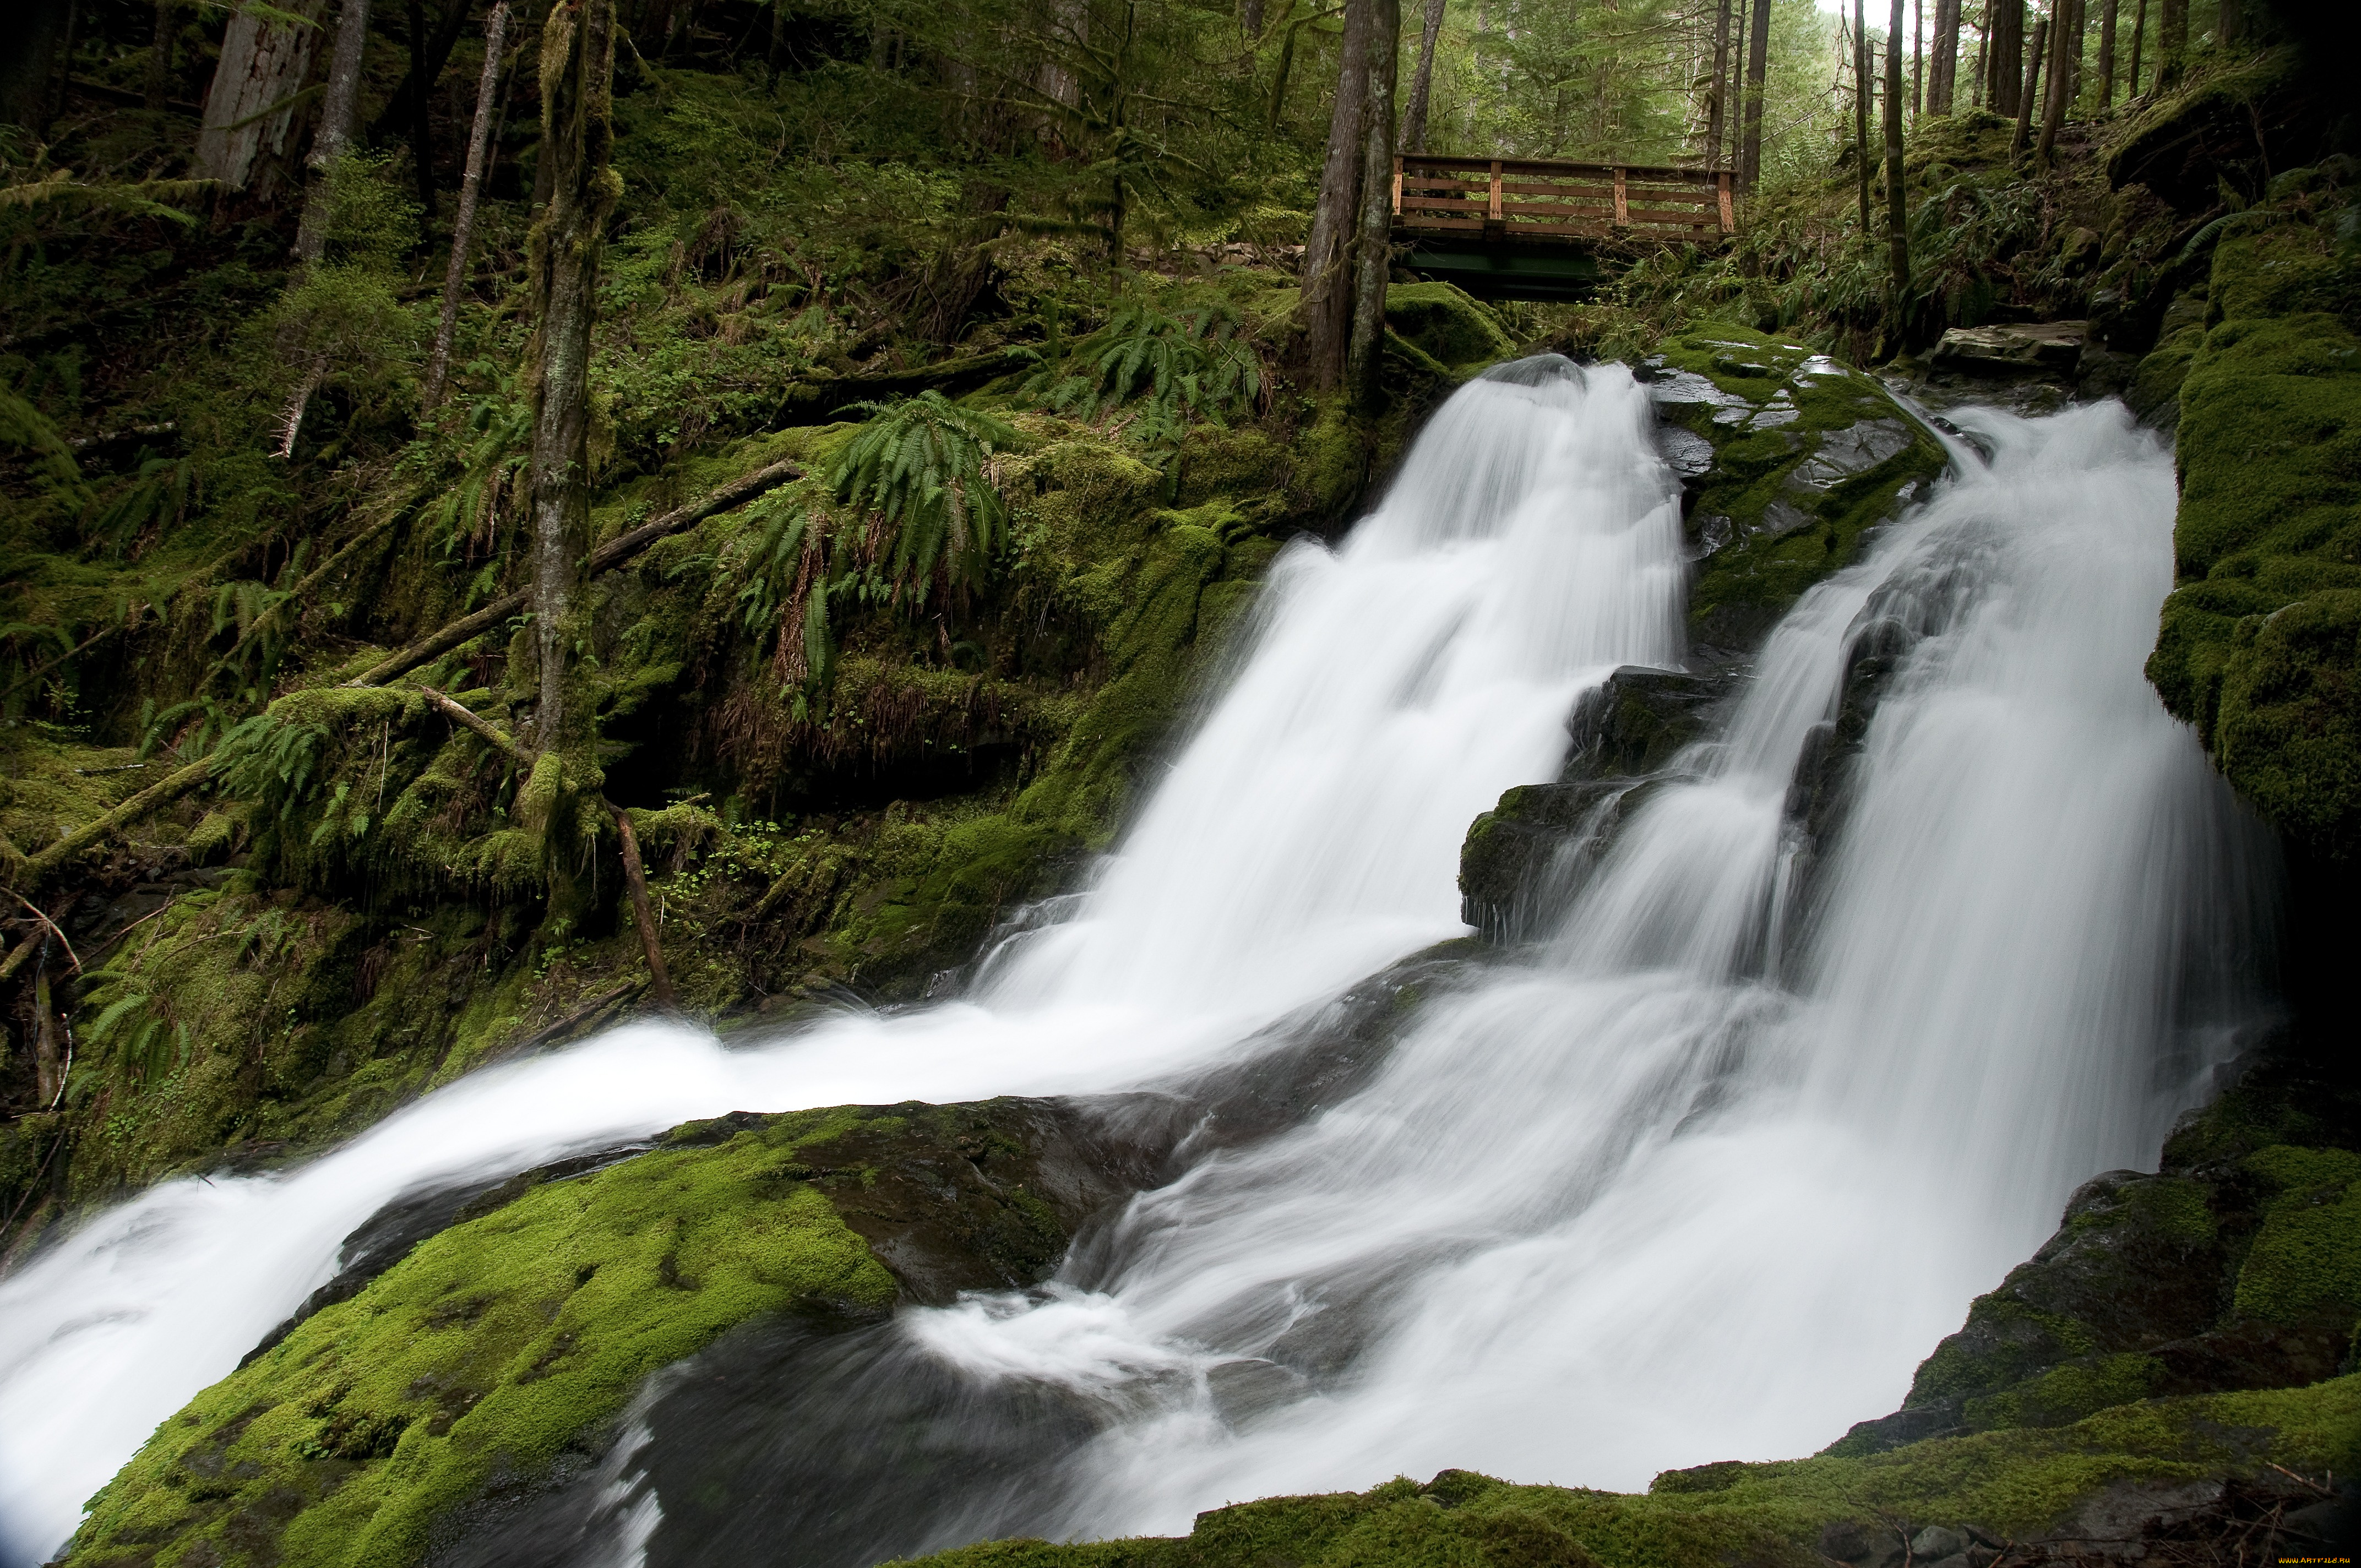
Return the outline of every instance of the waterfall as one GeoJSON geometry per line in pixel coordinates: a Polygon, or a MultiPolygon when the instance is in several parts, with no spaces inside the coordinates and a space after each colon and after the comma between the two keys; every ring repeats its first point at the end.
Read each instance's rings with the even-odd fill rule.
{"type": "Polygon", "coordinates": [[[332,1153],[283,1174],[171,1181],[93,1218],[0,1284],[0,1538],[7,1563],[39,1562],[72,1531],[81,1508],[165,1418],[221,1376],[336,1270],[342,1239],[388,1202],[420,1190],[511,1172],[729,1111],[1106,1090],[1224,1058],[1270,1021],[1406,953],[1460,932],[1455,860],[1468,822],[1510,785],[1554,773],[1567,744],[1562,720],[1577,694],[1620,664],[1677,662],[1684,575],[1676,487],[1653,451],[1649,401],[1627,371],[1543,357],[1500,367],[1460,391],[1433,417],[1384,500],[1338,551],[1301,542],[1281,554],[1229,674],[1128,834],[1068,920],[1015,938],[989,960],[972,1000],[896,1016],[849,1015],[786,1039],[734,1051],[686,1026],[636,1024],[572,1049],[483,1071],[430,1095],[332,1153]]]}

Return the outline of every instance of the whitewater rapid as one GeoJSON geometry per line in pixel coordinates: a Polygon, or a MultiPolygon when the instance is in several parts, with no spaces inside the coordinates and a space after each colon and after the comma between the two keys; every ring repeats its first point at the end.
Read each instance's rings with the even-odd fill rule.
{"type": "Polygon", "coordinates": [[[849,1014],[780,1042],[727,1050],[704,1031],[657,1023],[629,1025],[573,1049],[477,1073],[403,1110],[339,1150],[283,1174],[174,1181],[98,1215],[0,1284],[0,1540],[8,1563],[41,1562],[71,1533],[84,1503],[170,1414],[214,1380],[335,1271],[343,1238],[402,1193],[520,1169],[728,1111],[1116,1089],[1221,1058],[1275,1018],[1409,952],[1460,932],[1455,866],[1466,825],[1509,785],[1553,774],[1567,745],[1563,719],[1578,693],[1620,664],[1673,664],[1682,656],[1683,562],[1677,488],[1653,451],[1649,402],[1627,371],[1542,359],[1504,367],[1456,394],[1432,420],[1383,501],[1336,551],[1301,541],[1282,553],[1217,696],[1071,919],[1027,933],[994,958],[972,1000],[900,1015],[849,1014]]]}

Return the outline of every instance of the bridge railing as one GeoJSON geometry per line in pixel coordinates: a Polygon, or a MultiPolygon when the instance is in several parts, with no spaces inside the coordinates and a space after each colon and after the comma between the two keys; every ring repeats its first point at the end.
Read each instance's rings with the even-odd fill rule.
{"type": "Polygon", "coordinates": [[[1726,171],[1537,160],[1406,155],[1396,158],[1393,207],[1397,226],[1410,235],[1562,245],[1570,238],[1615,236],[1709,240],[1734,232],[1731,175],[1726,171]]]}

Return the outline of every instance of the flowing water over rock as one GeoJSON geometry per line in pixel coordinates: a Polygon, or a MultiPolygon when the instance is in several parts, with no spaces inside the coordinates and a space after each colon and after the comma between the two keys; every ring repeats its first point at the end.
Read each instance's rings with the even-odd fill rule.
{"type": "MultiPolygon", "coordinates": [[[[2169,579],[2173,479],[2161,449],[2110,407],[1976,428],[1993,448],[1786,618],[1722,729],[1633,792],[1547,939],[1432,993],[1381,1064],[1312,1121],[1210,1150],[1086,1238],[1047,1288],[971,1298],[829,1340],[752,1324],[650,1386],[603,1464],[531,1516],[547,1562],[725,1562],[758,1540],[800,1562],[851,1564],[985,1534],[1170,1531],[1221,1501],[1466,1466],[1528,1479],[1631,1487],[1664,1466],[1807,1452],[1897,1400],[1918,1357],[2035,1242],[2083,1177],[2145,1160],[2246,1015],[2242,945],[2262,928],[2251,834],[2139,672],[2169,579]]],[[[1306,544],[1283,556],[1234,672],[1096,885],[987,958],[972,1000],[895,1017],[845,1017],[773,1046],[730,1051],[691,1031],[646,1025],[452,1086],[332,1155],[283,1176],[170,1184],[96,1219],[0,1288],[0,1510],[20,1560],[44,1554],[154,1425],[223,1373],[335,1271],[343,1237],[402,1194],[488,1178],[728,1110],[1165,1086],[1180,1093],[1245,1067],[1273,1021],[1462,927],[1452,875],[1466,825],[1508,786],[1555,774],[1576,698],[1618,666],[1677,664],[1682,573],[1675,486],[1650,445],[1648,401],[1624,371],[1540,360],[1501,367],[1440,411],[1383,506],[1334,554],[1306,544]]],[[[540,1561],[496,1528],[451,1560],[540,1561]]]]}

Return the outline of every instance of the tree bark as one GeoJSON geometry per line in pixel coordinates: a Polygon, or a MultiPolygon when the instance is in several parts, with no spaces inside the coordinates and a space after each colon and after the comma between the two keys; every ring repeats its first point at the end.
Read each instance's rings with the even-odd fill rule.
{"type": "MultiPolygon", "coordinates": [[[[0,117],[40,135],[49,115],[51,72],[59,51],[68,34],[71,0],[16,0],[0,17],[0,117]]],[[[228,61],[228,40],[225,37],[224,60],[228,61]]]]}
{"type": "Polygon", "coordinates": [[[2180,85],[2185,67],[2190,0],[2160,0],[2158,71],[2156,84],[2158,91],[2169,91],[2180,85]]]}
{"type": "MultiPolygon", "coordinates": [[[[1425,151],[1425,137],[1434,55],[1445,10],[1445,0],[1425,0],[1420,51],[1407,112],[1402,126],[1400,147],[1406,154],[1425,151]]],[[[1722,0],[1722,10],[1726,30],[1729,0],[1722,0]]]]}
{"type": "Polygon", "coordinates": [[[2242,0],[2219,0],[2216,38],[2218,46],[2224,49],[2235,48],[2243,42],[2245,30],[2242,0]]]}
{"type": "MultiPolygon", "coordinates": [[[[423,0],[407,0],[411,63],[407,92],[411,138],[416,186],[423,216],[431,224],[436,214],[429,116],[431,81],[423,0]]],[[[463,0],[453,0],[453,10],[464,12],[463,0]]]]}
{"type": "Polygon", "coordinates": [[[771,27],[765,62],[769,88],[775,91],[785,55],[785,27],[788,0],[773,0],[771,10],[771,27]]]}
{"type": "Polygon", "coordinates": [[[1989,86],[1988,60],[1992,49],[1991,27],[1996,0],[1986,0],[1983,27],[1979,30],[1976,53],[1976,60],[1971,92],[1971,105],[1980,111],[1987,105],[1989,86]]]}
{"type": "Polygon", "coordinates": [[[296,250],[298,263],[307,267],[318,261],[324,248],[329,175],[349,142],[367,34],[369,0],[343,0],[322,115],[309,160],[312,181],[299,230],[296,250]]]}
{"type": "Polygon", "coordinates": [[[1902,59],[1902,31],[1905,21],[1904,0],[1891,0],[1889,34],[1885,72],[1885,97],[1883,119],[1886,207],[1892,279],[1894,331],[1898,345],[1906,329],[1905,313],[1909,282],[1907,221],[1905,194],[1902,59]]]}
{"type": "Polygon", "coordinates": [[[1760,178],[1770,25],[1770,0],[1754,0],[1752,31],[1747,71],[1748,89],[1744,106],[1742,141],[1741,152],[1740,183],[1752,191],[1760,178]]]}
{"type": "Polygon", "coordinates": [[[1386,295],[1389,277],[1397,61],[1399,53],[1400,0],[1369,0],[1370,20],[1367,42],[1367,82],[1363,115],[1359,206],[1355,261],[1354,313],[1346,376],[1356,408],[1371,412],[1379,405],[1386,295]]]}
{"type": "Polygon", "coordinates": [[[531,265],[537,325],[531,362],[533,428],[531,455],[532,589],[540,682],[533,731],[536,751],[559,757],[573,792],[596,790],[595,716],[579,697],[577,650],[587,639],[589,539],[589,412],[588,371],[602,236],[620,192],[610,168],[614,0],[562,0],[550,15],[542,54],[543,153],[554,164],[550,208],[532,236],[531,265]]]}
{"type": "Polygon", "coordinates": [[[1934,48],[1930,64],[1927,110],[1930,115],[1948,117],[1954,110],[1962,0],[1937,0],[1934,48]]]}
{"type": "Polygon", "coordinates": [[[2026,147],[2041,81],[2045,48],[2049,28],[2048,17],[2037,17],[2035,23],[2026,78],[2019,87],[2016,123],[2011,144],[2012,153],[2023,151],[2026,147]]]}
{"type": "Polygon", "coordinates": [[[659,1005],[668,1008],[676,1005],[676,996],[664,962],[634,829],[626,810],[609,802],[608,806],[617,828],[625,877],[635,925],[651,973],[653,993],[659,1005]]]}
{"type": "Polygon", "coordinates": [[[143,104],[150,112],[160,112],[165,108],[169,93],[172,34],[172,0],[156,0],[154,27],[144,84],[143,104]]]}
{"type": "MultiPolygon", "coordinates": [[[[252,181],[262,155],[283,156],[296,97],[310,71],[318,31],[313,27],[280,27],[242,7],[231,14],[204,104],[195,152],[195,177],[219,181],[227,191],[244,192],[252,181]]],[[[292,0],[279,9],[312,21],[319,18],[325,0],[292,0]]]]}
{"type": "Polygon", "coordinates": [[[1264,21],[1264,0],[1240,0],[1239,16],[1242,35],[1250,45],[1258,40],[1262,33],[1264,21]]]}
{"type": "Polygon", "coordinates": [[[1991,42],[1987,53],[1987,75],[1986,102],[1992,112],[2004,116],[2015,116],[2018,112],[2024,75],[2025,0],[1988,0],[1987,11],[1991,42]]]}
{"type": "Polygon", "coordinates": [[[498,104],[502,50],[508,18],[508,0],[496,0],[486,24],[485,53],[465,171],[459,194],[443,302],[422,397],[422,407],[432,411],[441,401],[447,375],[460,300],[465,288],[473,225],[489,160],[489,148],[498,104]]]}
{"type": "Polygon", "coordinates": [[[2058,134],[2077,93],[2082,24],[2081,0],[2057,0],[2056,38],[2041,133],[2037,149],[2037,159],[2046,167],[2051,158],[2058,134]]]}
{"type": "Polygon", "coordinates": [[[48,947],[45,942],[35,973],[34,992],[37,1106],[45,1111],[52,1107],[62,1091],[57,1022],[49,977],[48,947]]]}
{"type": "Polygon", "coordinates": [[[1871,185],[1872,181],[1869,134],[1870,106],[1872,93],[1864,0],[1854,0],[1853,11],[1855,98],[1855,145],[1860,224],[1865,243],[1872,232],[1871,185]]]}
{"type": "Polygon", "coordinates": [[[2145,25],[2148,5],[2147,0],[2135,0],[2135,23],[2127,87],[2127,99],[2134,99],[2139,96],[2143,48],[2145,41],[2145,25]]]}
{"type": "Polygon", "coordinates": [[[1923,0],[1913,0],[1911,45],[1912,54],[1911,92],[1912,112],[1914,117],[1923,115],[1925,81],[1923,35],[1923,0]]]}
{"type": "Polygon", "coordinates": [[[1707,168],[1710,170],[1722,170],[1726,130],[1729,118],[1727,108],[1730,81],[1730,58],[1733,5],[1731,0],[1719,0],[1716,27],[1711,96],[1708,107],[1707,168]]]}
{"type": "Polygon", "coordinates": [[[1317,389],[1332,389],[1342,383],[1346,373],[1352,313],[1351,242],[1359,210],[1362,123],[1368,85],[1368,38],[1375,0],[1346,0],[1338,79],[1317,203],[1302,263],[1302,313],[1307,334],[1311,379],[1317,389]]]}
{"type": "Polygon", "coordinates": [[[2101,113],[2113,107],[2115,82],[2116,45],[2120,0],[2104,0],[2102,16],[2099,61],[2101,113]]]}

